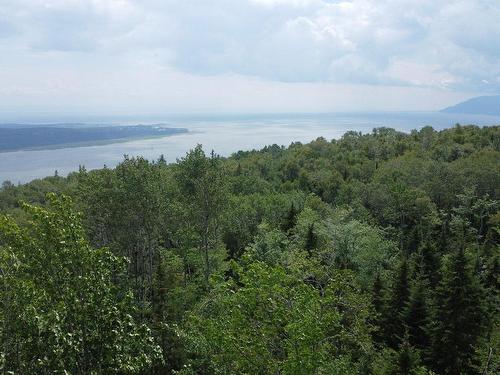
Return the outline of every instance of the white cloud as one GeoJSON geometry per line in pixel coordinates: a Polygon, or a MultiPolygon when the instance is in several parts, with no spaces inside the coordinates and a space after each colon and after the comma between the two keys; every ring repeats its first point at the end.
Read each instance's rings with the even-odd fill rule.
{"type": "Polygon", "coordinates": [[[447,72],[442,70],[440,66],[436,64],[422,64],[411,61],[399,60],[393,61],[385,72],[386,75],[401,82],[405,82],[411,85],[433,87],[437,87],[445,89],[457,83],[458,83],[458,78],[447,72]]]}
{"type": "MultiPolygon", "coordinates": [[[[88,82],[95,82],[100,90],[118,85],[125,91],[132,91],[140,83],[139,74],[132,73],[139,69],[148,70],[150,90],[165,96],[165,89],[157,86],[163,79],[164,72],[195,81],[198,85],[217,84],[208,77],[214,77],[224,84],[233,84],[224,77],[239,77],[238,81],[259,82],[259,95],[267,86],[272,93],[276,82],[340,85],[363,84],[392,87],[418,87],[445,93],[495,92],[500,90],[500,2],[493,0],[355,0],[349,1],[299,0],[3,0],[0,9],[0,71],[11,73],[8,80],[2,75],[0,96],[9,92],[24,104],[35,98],[37,93],[61,90],[83,90],[87,82],[76,83],[83,77],[88,82]],[[58,71],[73,73],[71,87],[64,88],[65,77],[56,85],[58,71]],[[22,75],[32,78],[28,84],[22,75]],[[157,73],[157,80],[150,76],[157,73]]],[[[145,89],[142,100],[151,99],[145,89]]],[[[294,90],[301,86],[293,84],[294,90]]]]}

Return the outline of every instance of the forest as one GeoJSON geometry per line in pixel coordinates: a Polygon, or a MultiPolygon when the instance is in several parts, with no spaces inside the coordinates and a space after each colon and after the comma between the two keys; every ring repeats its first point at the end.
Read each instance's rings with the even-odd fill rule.
{"type": "Polygon", "coordinates": [[[222,157],[199,145],[174,163],[126,156],[118,167],[87,171],[84,167],[64,178],[56,175],[18,186],[5,181],[0,190],[0,369],[3,374],[362,374],[448,375],[500,373],[500,126],[485,127],[458,125],[438,132],[429,126],[406,133],[387,128],[376,128],[370,133],[348,132],[337,140],[317,139],[307,144],[275,145],[222,157]]]}

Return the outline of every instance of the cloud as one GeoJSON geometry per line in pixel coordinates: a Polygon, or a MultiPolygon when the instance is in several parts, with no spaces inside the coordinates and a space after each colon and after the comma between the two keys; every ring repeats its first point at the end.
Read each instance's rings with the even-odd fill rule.
{"type": "Polygon", "coordinates": [[[266,79],[295,82],[322,81],[344,83],[358,82],[367,83],[434,86],[453,89],[496,90],[500,88],[483,85],[484,80],[492,82],[500,72],[500,23],[494,20],[500,19],[500,3],[486,0],[453,1],[441,2],[422,0],[402,1],[305,1],[254,0],[247,2],[205,1],[202,6],[197,2],[187,10],[169,12],[171,4],[164,8],[178,26],[174,42],[172,63],[179,69],[197,74],[217,74],[230,72],[261,77],[266,79]],[[406,78],[401,65],[395,70],[394,61],[411,61],[420,66],[417,80],[413,76],[415,65],[410,69],[406,78]],[[438,71],[442,79],[435,77],[438,71]]]}
{"type": "Polygon", "coordinates": [[[0,119],[29,117],[29,112],[41,114],[45,113],[83,115],[101,115],[132,116],[144,114],[158,114],[186,112],[324,112],[367,110],[426,110],[439,109],[465,98],[464,94],[437,90],[431,88],[352,84],[285,82],[272,81],[231,74],[198,76],[169,69],[156,68],[140,69],[136,65],[115,67],[110,64],[104,66],[83,60],[69,64],[59,63],[52,69],[45,65],[30,71],[23,65],[0,70],[0,119]]]}
{"type": "MultiPolygon", "coordinates": [[[[452,0],[448,1],[422,0],[238,0],[2,0],[0,11],[0,69],[19,72],[19,67],[31,71],[34,80],[41,82],[56,69],[73,71],[76,76],[87,76],[87,80],[113,80],[98,72],[116,72],[113,76],[138,69],[145,69],[161,74],[166,71],[186,76],[207,77],[238,76],[250,81],[349,85],[353,84],[398,87],[413,87],[454,92],[498,92],[500,88],[500,2],[493,0],[452,0]]],[[[128,76],[119,76],[126,84],[128,76]]]]}

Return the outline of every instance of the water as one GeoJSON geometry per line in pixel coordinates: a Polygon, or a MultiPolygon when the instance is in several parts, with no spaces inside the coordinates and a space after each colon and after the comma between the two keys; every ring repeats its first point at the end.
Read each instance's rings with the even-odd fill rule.
{"type": "MultiPolygon", "coordinates": [[[[433,112],[393,113],[381,113],[371,113],[262,115],[190,116],[179,116],[167,118],[143,119],[128,119],[127,123],[164,123],[176,127],[183,127],[189,129],[190,133],[168,137],[134,141],[104,145],[47,150],[23,151],[0,153],[0,181],[9,180],[14,183],[21,183],[54,174],[56,169],[61,176],[76,170],[82,165],[89,169],[102,168],[104,164],[111,168],[123,159],[123,155],[142,156],[151,160],[156,159],[162,154],[168,162],[173,162],[198,144],[202,144],[207,153],[212,150],[225,157],[239,150],[258,149],[270,144],[288,145],[293,141],[308,142],[321,136],[327,139],[339,138],[347,131],[351,130],[369,132],[375,127],[385,126],[408,132],[430,124],[436,129],[442,129],[457,124],[496,125],[500,124],[500,117],[450,114],[433,112]]],[[[107,118],[106,123],[114,123],[107,118]]]]}

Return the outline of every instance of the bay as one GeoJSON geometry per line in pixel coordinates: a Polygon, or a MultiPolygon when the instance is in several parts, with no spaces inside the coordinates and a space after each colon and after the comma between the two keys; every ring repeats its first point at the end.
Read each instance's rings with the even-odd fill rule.
{"type": "MultiPolygon", "coordinates": [[[[112,119],[93,119],[92,123],[110,125],[155,124],[159,123],[178,128],[187,128],[189,133],[160,138],[146,139],[101,145],[55,149],[20,151],[0,153],[0,181],[8,180],[14,183],[24,183],[37,178],[53,175],[56,170],[60,176],[78,170],[79,166],[84,166],[89,170],[106,166],[113,167],[123,160],[124,155],[144,157],[153,161],[163,154],[167,162],[173,162],[198,144],[202,144],[206,152],[214,151],[223,156],[228,156],[236,151],[258,149],[268,145],[277,144],[286,146],[293,142],[309,142],[321,136],[329,140],[339,138],[347,131],[371,132],[372,128],[384,126],[407,132],[428,125],[440,130],[457,124],[500,125],[500,117],[473,115],[452,114],[437,112],[378,112],[374,113],[292,114],[226,115],[185,115],[144,118],[112,119]]],[[[36,121],[31,122],[36,126],[36,121]]]]}

